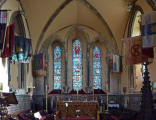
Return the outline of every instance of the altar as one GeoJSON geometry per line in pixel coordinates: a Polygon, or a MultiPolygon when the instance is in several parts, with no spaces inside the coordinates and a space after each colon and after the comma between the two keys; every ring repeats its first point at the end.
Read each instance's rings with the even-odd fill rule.
{"type": "Polygon", "coordinates": [[[87,117],[91,119],[96,119],[97,117],[98,106],[98,102],[96,101],[88,101],[90,102],[84,101],[85,102],[77,101],[72,102],[68,101],[59,101],[61,102],[57,102],[57,109],[58,115],[58,119],[62,118],[63,119],[79,117],[81,118],[82,117],[87,117]]]}

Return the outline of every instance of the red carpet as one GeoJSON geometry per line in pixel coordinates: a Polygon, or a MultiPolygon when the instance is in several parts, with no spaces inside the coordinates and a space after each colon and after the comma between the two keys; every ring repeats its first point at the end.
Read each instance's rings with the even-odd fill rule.
{"type": "Polygon", "coordinates": [[[67,118],[64,120],[94,120],[90,117],[74,117],[72,118],[67,118]]]}

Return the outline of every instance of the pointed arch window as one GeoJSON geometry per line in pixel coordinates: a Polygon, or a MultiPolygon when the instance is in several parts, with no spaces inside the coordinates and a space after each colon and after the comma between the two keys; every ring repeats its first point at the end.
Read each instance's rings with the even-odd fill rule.
{"type": "Polygon", "coordinates": [[[94,89],[101,89],[101,52],[98,46],[95,46],[93,49],[93,85],[94,89]]]}
{"type": "Polygon", "coordinates": [[[76,40],[73,42],[72,49],[73,50],[72,57],[73,58],[72,61],[73,59],[72,64],[73,64],[72,68],[72,72],[73,76],[72,74],[73,85],[73,89],[76,90],[81,90],[82,88],[82,53],[81,42],[78,40],[76,40]]]}
{"type": "Polygon", "coordinates": [[[53,77],[54,83],[54,89],[57,90],[61,90],[62,86],[62,52],[60,47],[58,46],[57,45],[54,49],[54,54],[53,52],[54,56],[53,55],[54,59],[53,57],[54,63],[54,68],[53,66],[54,77],[53,75],[54,79],[53,77]]]}

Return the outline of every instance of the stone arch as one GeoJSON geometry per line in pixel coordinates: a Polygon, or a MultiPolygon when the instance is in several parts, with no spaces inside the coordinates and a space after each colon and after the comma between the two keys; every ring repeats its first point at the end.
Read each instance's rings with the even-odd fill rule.
{"type": "Polygon", "coordinates": [[[88,40],[89,38],[90,37],[86,34],[88,33],[86,33],[81,29],[79,28],[81,27],[77,27],[82,25],[70,25],[65,27],[64,27],[60,29],[54,33],[51,34],[43,43],[39,52],[41,52],[46,51],[46,50],[52,42],[56,39],[60,39],[58,35],[56,34],[68,28],[71,28],[67,33],[64,39],[66,40],[64,41],[68,40],[69,35],[74,31],[76,30],[74,29],[76,29],[82,32],[87,38],[88,40]]]}
{"type": "Polygon", "coordinates": [[[109,49],[111,49],[111,47],[108,43],[107,40],[105,40],[100,34],[94,38],[93,39],[91,44],[96,43],[98,41],[102,42],[103,43],[105,48],[106,48],[107,56],[112,55],[110,54],[114,53],[114,51],[109,49]]]}
{"type": "Polygon", "coordinates": [[[150,6],[151,6],[153,10],[156,10],[156,2],[153,1],[155,0],[146,0],[150,6]]]}
{"type": "Polygon", "coordinates": [[[131,35],[133,25],[135,18],[137,12],[139,11],[143,14],[144,13],[143,9],[139,6],[135,5],[136,6],[133,6],[130,12],[130,15],[128,29],[128,37],[132,36],[131,35]]]}
{"type": "MultiPolygon", "coordinates": [[[[19,31],[18,35],[23,36],[21,37],[26,37],[26,33],[23,19],[21,13],[20,15],[20,11],[14,11],[11,16],[10,19],[9,24],[12,24],[14,21],[16,19],[18,23],[17,23],[19,27],[19,31]]],[[[26,71],[26,66],[22,63],[20,64],[18,64],[18,88],[25,88],[26,86],[26,73],[25,75],[26,71]]],[[[10,67],[11,65],[9,61],[8,64],[9,62],[8,66],[8,70],[9,80],[11,80],[11,72],[10,67]]]]}
{"type": "MultiPolygon", "coordinates": [[[[51,46],[50,49],[51,58],[48,59],[49,64],[48,62],[48,68],[46,69],[50,70],[49,67],[50,65],[52,67],[52,71],[49,72],[53,74],[54,72],[54,65],[53,64],[54,60],[53,53],[55,46],[59,45],[58,46],[61,48],[61,52],[62,56],[61,54],[62,61],[61,64],[61,68],[62,72],[61,70],[62,84],[61,82],[62,86],[62,90],[64,90],[65,84],[65,55],[64,44],[62,42],[61,43],[59,39],[55,39],[51,45],[49,46],[51,46]]],[[[50,86],[51,84],[52,86],[52,90],[54,86],[54,78],[51,79],[49,79],[50,86]]],[[[50,76],[47,77],[50,78],[50,76]]]]}
{"type": "MultiPolygon", "coordinates": [[[[31,36],[29,27],[26,15],[25,16],[25,11],[22,4],[20,0],[17,0],[17,1],[21,8],[22,9],[18,11],[14,11],[11,16],[9,23],[12,23],[12,19],[19,14],[20,14],[23,19],[24,17],[25,23],[26,21],[26,26],[24,27],[27,27],[29,36],[30,39],[31,37],[31,36]]],[[[6,0],[0,0],[0,8],[2,8],[2,6],[8,1],[6,0]]],[[[23,22],[24,22],[24,21],[23,20],[23,22]]]]}
{"type": "Polygon", "coordinates": [[[104,36],[102,36],[100,32],[89,26],[81,24],[71,24],[71,25],[63,27],[64,28],[61,28],[55,32],[53,33],[43,42],[39,51],[40,52],[46,51],[46,50],[49,46],[55,39],[59,39],[59,36],[56,34],[66,29],[71,28],[68,32],[65,37],[65,41],[66,41],[68,37],[71,33],[72,32],[76,29],[80,31],[85,35],[88,40],[90,39],[86,32],[82,30],[84,29],[82,27],[88,28],[89,29],[95,32],[96,32],[97,36],[98,37],[95,37],[93,41],[96,41],[97,39],[103,42],[104,43],[108,53],[113,53],[117,50],[114,48],[115,49],[111,49],[111,46],[107,43],[109,43],[108,40],[105,39],[104,36]]]}
{"type": "Polygon", "coordinates": [[[82,27],[78,25],[74,25],[66,34],[65,39],[66,43],[65,45],[66,49],[66,53],[67,59],[66,57],[67,62],[66,62],[69,72],[68,70],[67,77],[68,82],[67,80],[67,82],[70,89],[70,90],[73,89],[73,84],[69,84],[72,83],[73,83],[73,78],[69,75],[71,74],[68,74],[73,72],[72,70],[72,66],[71,68],[70,64],[74,64],[73,63],[72,59],[73,61],[72,53],[73,53],[72,49],[71,45],[72,46],[75,39],[79,39],[81,43],[82,55],[82,81],[83,79],[82,84],[82,89],[86,89],[88,80],[87,76],[88,78],[87,74],[86,74],[88,70],[87,69],[87,54],[89,46],[88,44],[90,39],[88,34],[81,28],[82,27]],[[85,71],[86,69],[86,72],[85,71]]]}
{"type": "Polygon", "coordinates": [[[10,24],[12,24],[14,19],[16,18],[18,21],[18,23],[20,27],[20,35],[23,35],[21,36],[26,37],[26,35],[24,23],[22,18],[22,14],[21,16],[20,11],[16,11],[12,13],[14,14],[11,15],[10,21],[10,24]]]}
{"type": "MultiPolygon", "coordinates": [[[[92,42],[95,42],[99,40],[104,46],[106,50],[106,57],[103,58],[104,62],[107,57],[112,55],[113,51],[110,53],[108,49],[110,48],[109,44],[107,44],[107,40],[103,39],[101,36],[100,32],[97,31],[93,28],[92,27],[80,24],[74,24],[62,28],[57,31],[56,32],[51,34],[44,42],[41,47],[40,52],[45,53],[47,53],[47,51],[51,44],[57,40],[57,41],[61,41],[61,39],[64,39],[62,43],[65,48],[65,66],[65,81],[62,85],[67,87],[63,87],[64,92],[65,91],[68,91],[70,86],[71,89],[71,85],[67,84],[71,82],[72,81],[66,81],[70,79],[68,79],[68,73],[67,75],[68,68],[67,68],[69,63],[68,62],[68,53],[69,51],[67,50],[68,46],[68,40],[69,40],[71,35],[76,31],[81,33],[85,38],[87,43],[88,43],[87,45],[85,57],[87,58],[86,60],[89,60],[90,58],[89,51],[90,53],[90,44],[91,46],[92,42]],[[91,30],[94,31],[95,35],[95,37],[91,38],[90,37],[88,34],[87,30],[91,30]],[[66,29],[68,30],[63,38],[60,38],[59,33],[66,29]]],[[[85,76],[84,83],[85,81],[84,85],[86,88],[82,87],[88,91],[89,88],[91,88],[91,85],[89,84],[93,83],[90,81],[91,76],[88,74],[83,76],[85,76]]],[[[106,83],[108,80],[108,76],[110,76],[106,74],[104,78],[103,76],[104,86],[103,84],[102,89],[106,90],[106,83]]],[[[91,62],[87,61],[86,61],[84,67],[85,65],[85,70],[89,71],[90,68],[89,63],[91,62]]],[[[104,67],[106,67],[105,72],[109,74],[107,68],[108,70],[107,66],[104,67]]],[[[106,64],[107,64],[106,62],[105,66],[106,64]]]]}
{"type": "Polygon", "coordinates": [[[91,77],[90,82],[90,86],[92,89],[93,85],[93,81],[94,83],[93,78],[93,50],[95,46],[98,46],[100,50],[101,54],[101,67],[102,65],[101,70],[101,89],[106,90],[106,84],[107,78],[107,74],[104,74],[108,72],[107,68],[108,69],[106,64],[108,63],[106,62],[107,52],[108,52],[106,47],[105,46],[105,45],[102,40],[101,41],[99,37],[95,37],[90,46],[90,56],[89,60],[90,58],[90,64],[89,62],[90,66],[90,79],[91,77]]]}
{"type": "MultiPolygon", "coordinates": [[[[65,37],[65,41],[67,41],[67,44],[70,37],[73,33],[77,31],[83,34],[83,37],[84,35],[87,41],[88,42],[89,42],[89,38],[90,39],[88,34],[87,33],[83,31],[84,30],[80,28],[82,27],[78,25],[73,25],[71,29],[67,32],[65,37]]],[[[67,46],[66,45],[66,47],[67,47],[67,46]]]]}
{"type": "MultiPolygon", "coordinates": [[[[128,28],[128,32],[127,36],[130,37],[132,36],[133,27],[138,10],[140,12],[141,12],[142,15],[144,13],[143,9],[139,6],[135,5],[135,7],[134,5],[130,12],[129,24],[128,28]]],[[[131,65],[127,67],[128,71],[128,86],[130,89],[129,93],[130,92],[131,92],[135,90],[136,88],[135,89],[136,82],[135,77],[136,69],[137,65],[131,65]]]]}
{"type": "MultiPolygon", "coordinates": [[[[43,29],[37,42],[37,43],[36,47],[37,46],[35,50],[35,53],[39,52],[40,44],[42,43],[43,39],[43,38],[45,34],[48,29],[49,25],[52,24],[52,23],[57,16],[69,3],[73,1],[74,0],[70,0],[66,1],[58,8],[57,9],[53,15],[51,16],[46,24],[43,29]]],[[[104,25],[105,26],[106,26],[108,32],[112,38],[111,41],[113,41],[113,45],[114,45],[113,47],[117,50],[114,50],[118,52],[118,47],[115,39],[111,30],[106,22],[102,16],[96,9],[97,8],[95,8],[88,2],[86,1],[88,0],[80,0],[82,3],[94,13],[95,13],[96,16],[101,20],[104,25]]]]}
{"type": "Polygon", "coordinates": [[[0,0],[0,9],[3,5],[3,4],[8,0],[0,0]]]}

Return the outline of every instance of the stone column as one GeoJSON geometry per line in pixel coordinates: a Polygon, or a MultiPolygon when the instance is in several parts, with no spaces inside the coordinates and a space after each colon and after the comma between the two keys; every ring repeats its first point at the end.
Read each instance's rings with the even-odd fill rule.
{"type": "Polygon", "coordinates": [[[86,62],[87,62],[86,66],[87,70],[87,74],[86,85],[86,92],[89,92],[90,90],[90,86],[89,88],[90,84],[90,79],[91,81],[90,76],[90,52],[89,51],[90,45],[88,45],[87,50],[86,56],[87,60],[86,62]]]}
{"type": "Polygon", "coordinates": [[[36,77],[35,80],[35,87],[34,94],[37,95],[44,95],[45,94],[44,91],[44,77],[42,76],[38,76],[40,77],[36,77]]]}
{"type": "Polygon", "coordinates": [[[120,80],[120,73],[111,73],[110,80],[110,92],[113,93],[120,93],[120,84],[119,86],[120,80]]]}

